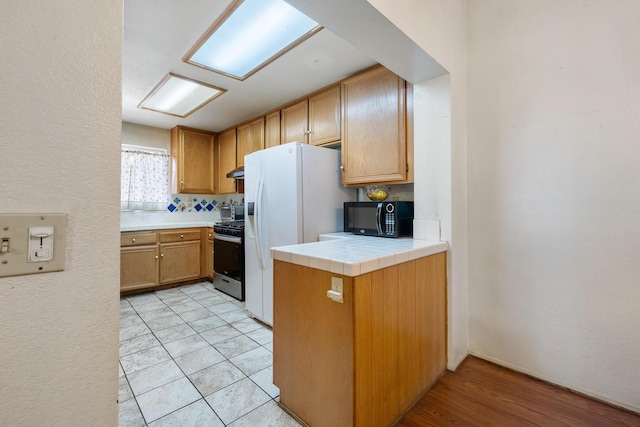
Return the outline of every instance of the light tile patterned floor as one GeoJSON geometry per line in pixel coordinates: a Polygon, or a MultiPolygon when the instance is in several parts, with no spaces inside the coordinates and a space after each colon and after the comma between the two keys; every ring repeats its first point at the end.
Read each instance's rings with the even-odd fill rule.
{"type": "Polygon", "coordinates": [[[120,362],[119,427],[140,426],[158,427],[163,426],[262,426],[300,426],[276,404],[280,392],[272,383],[272,330],[251,318],[241,302],[214,289],[211,283],[206,282],[150,293],[121,298],[120,323],[120,362]]]}

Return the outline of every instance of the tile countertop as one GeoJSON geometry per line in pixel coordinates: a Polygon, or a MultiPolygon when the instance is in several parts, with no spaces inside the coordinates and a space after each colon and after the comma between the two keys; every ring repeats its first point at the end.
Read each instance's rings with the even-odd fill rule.
{"type": "Polygon", "coordinates": [[[121,226],[121,232],[130,231],[155,230],[156,229],[178,229],[183,228],[206,227],[213,227],[214,223],[220,221],[194,221],[192,222],[186,222],[164,223],[150,223],[121,226]]]}
{"type": "Polygon", "coordinates": [[[410,238],[387,238],[355,235],[348,233],[321,234],[319,242],[285,246],[271,248],[271,258],[353,277],[412,260],[442,252],[448,249],[448,243],[444,241],[424,240],[417,240],[410,238]]]}

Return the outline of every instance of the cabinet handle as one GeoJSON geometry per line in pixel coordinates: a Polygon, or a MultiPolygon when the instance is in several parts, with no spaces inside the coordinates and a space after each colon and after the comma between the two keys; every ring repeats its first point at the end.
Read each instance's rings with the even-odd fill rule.
{"type": "Polygon", "coordinates": [[[164,254],[160,254],[161,257],[164,257],[164,254]]]}
{"type": "Polygon", "coordinates": [[[212,234],[207,235],[210,237],[212,237],[212,234]]]}
{"type": "Polygon", "coordinates": [[[183,238],[185,236],[182,234],[181,233],[180,238],[183,238]]]}
{"type": "Polygon", "coordinates": [[[344,171],[344,167],[342,164],[340,167],[341,172],[342,171],[344,171]]]}
{"type": "Polygon", "coordinates": [[[181,181],[181,188],[184,189],[184,181],[181,181]]]}
{"type": "Polygon", "coordinates": [[[160,257],[156,256],[155,255],[155,259],[158,259],[160,257]]]}
{"type": "Polygon", "coordinates": [[[135,243],[136,241],[136,239],[134,238],[132,238],[132,242],[135,243]]]}

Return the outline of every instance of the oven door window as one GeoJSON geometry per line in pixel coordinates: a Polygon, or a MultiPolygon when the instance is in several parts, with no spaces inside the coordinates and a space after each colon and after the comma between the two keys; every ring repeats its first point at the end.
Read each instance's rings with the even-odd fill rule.
{"type": "Polygon", "coordinates": [[[239,281],[241,281],[244,267],[243,258],[243,248],[240,243],[223,240],[214,237],[214,271],[239,281]]]}

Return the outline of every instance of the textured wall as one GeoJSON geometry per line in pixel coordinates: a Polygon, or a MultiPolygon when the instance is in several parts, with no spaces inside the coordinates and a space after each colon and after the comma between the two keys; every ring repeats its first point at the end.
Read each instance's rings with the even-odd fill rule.
{"type": "Polygon", "coordinates": [[[488,0],[468,3],[469,229],[470,347],[473,353],[579,391],[640,412],[640,316],[637,309],[640,296],[640,146],[638,142],[640,85],[640,2],[633,0],[603,2],[595,0],[541,1],[488,0]]]}
{"type": "Polygon", "coordinates": [[[4,1],[0,18],[0,86],[3,90],[0,105],[0,193],[2,197],[1,212],[62,212],[68,214],[66,271],[61,272],[0,279],[0,424],[10,426],[58,425],[62,426],[117,425],[117,375],[119,284],[119,185],[121,45],[122,11],[120,3],[91,0],[63,0],[56,2],[35,0],[26,2],[4,1]],[[95,203],[100,209],[86,209],[86,203],[95,203]]]}

